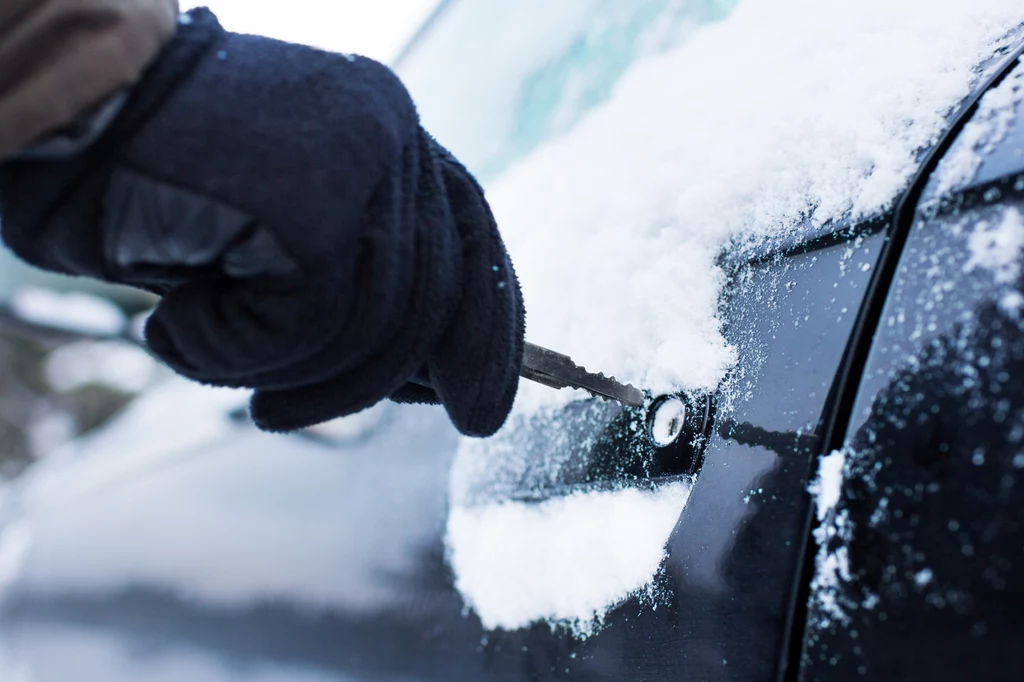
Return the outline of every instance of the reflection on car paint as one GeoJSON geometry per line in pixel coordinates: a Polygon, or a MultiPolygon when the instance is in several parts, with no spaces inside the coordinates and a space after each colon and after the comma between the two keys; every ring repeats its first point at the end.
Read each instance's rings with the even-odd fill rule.
{"type": "Polygon", "coordinates": [[[998,680],[1016,665],[1016,648],[1006,643],[1024,634],[1017,587],[1024,583],[1020,550],[1024,537],[1024,503],[1018,485],[1024,473],[1024,383],[1024,298],[1021,294],[1020,262],[1024,240],[1020,218],[1021,200],[1001,195],[1001,203],[940,215],[918,223],[907,242],[860,392],[842,465],[841,489],[821,518],[816,584],[807,639],[805,680],[840,674],[868,675],[873,679],[904,679],[910,669],[920,679],[948,678],[957,672],[998,680]],[[901,642],[897,651],[890,644],[896,636],[901,642]]]}

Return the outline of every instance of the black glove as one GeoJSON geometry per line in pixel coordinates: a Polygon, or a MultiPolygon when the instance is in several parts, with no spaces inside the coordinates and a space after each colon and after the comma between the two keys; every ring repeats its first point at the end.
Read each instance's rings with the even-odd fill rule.
{"type": "Polygon", "coordinates": [[[502,425],[514,401],[522,355],[524,320],[519,285],[480,187],[460,164],[424,132],[407,92],[389,69],[369,60],[224,31],[207,10],[187,14],[174,39],[138,86],[106,134],[81,155],[60,161],[22,160],[0,165],[0,207],[5,241],[23,258],[43,268],[143,287],[164,296],[145,329],[150,348],[180,374],[211,385],[255,388],[251,412],[260,428],[286,431],[359,411],[385,398],[442,402],[457,428],[468,435],[488,436],[502,425]]]}

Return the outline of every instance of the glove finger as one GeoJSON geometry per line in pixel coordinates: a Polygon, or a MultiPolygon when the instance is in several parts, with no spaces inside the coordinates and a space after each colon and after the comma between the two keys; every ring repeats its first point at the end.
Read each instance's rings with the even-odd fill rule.
{"type": "MultiPolygon", "coordinates": [[[[436,278],[441,277],[439,256],[451,249],[446,241],[437,241],[429,245],[418,245],[416,271],[418,284],[413,290],[408,313],[387,343],[381,345],[373,356],[326,381],[310,380],[306,386],[283,390],[264,389],[255,391],[251,404],[251,415],[257,427],[269,431],[287,431],[304,428],[336,418],[357,413],[395,394],[425,366],[431,353],[427,341],[431,336],[426,330],[441,328],[440,322],[449,318],[448,311],[441,309],[453,296],[436,278]]],[[[437,239],[448,235],[433,234],[437,239]]]]}
{"type": "MultiPolygon", "coordinates": [[[[260,376],[278,368],[288,368],[309,351],[304,342],[309,330],[314,328],[316,315],[309,312],[300,293],[295,289],[259,285],[253,280],[212,279],[193,282],[174,289],[165,296],[146,324],[145,335],[150,348],[175,371],[201,382],[224,386],[247,387],[258,385],[260,376]]],[[[297,376],[293,372],[284,371],[298,386],[317,378],[297,376]]]]}
{"type": "Polygon", "coordinates": [[[388,386],[369,381],[364,367],[331,379],[299,388],[287,390],[256,390],[251,401],[250,410],[253,421],[261,430],[273,432],[285,432],[305,428],[337,418],[361,412],[393,394],[405,385],[402,380],[395,381],[396,385],[388,386]]]}
{"type": "Polygon", "coordinates": [[[485,437],[493,434],[503,425],[515,400],[522,361],[525,320],[519,284],[481,190],[464,169],[449,155],[445,155],[445,183],[452,205],[460,207],[454,216],[459,227],[463,250],[463,290],[456,314],[431,356],[430,373],[432,383],[456,427],[465,435],[485,437]]]}
{"type": "MultiPolygon", "coordinates": [[[[307,427],[360,411],[351,406],[349,395],[354,378],[347,376],[330,381],[289,391],[258,390],[254,393],[251,406],[252,419],[261,429],[274,432],[290,431],[307,427]]],[[[392,401],[402,404],[441,404],[435,389],[412,380],[395,390],[389,397],[392,401]]]]}
{"type": "Polygon", "coordinates": [[[413,382],[409,382],[393,393],[389,398],[394,402],[402,404],[428,404],[435,405],[440,404],[440,399],[434,389],[413,382]]]}

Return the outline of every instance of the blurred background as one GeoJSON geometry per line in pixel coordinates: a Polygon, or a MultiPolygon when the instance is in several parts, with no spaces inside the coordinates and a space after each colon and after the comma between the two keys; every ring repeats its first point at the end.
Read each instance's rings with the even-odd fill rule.
{"type": "MultiPolygon", "coordinates": [[[[0,480],[14,477],[33,461],[57,449],[63,444],[102,425],[166,373],[132,340],[133,326],[138,327],[146,311],[156,303],[154,298],[134,290],[45,273],[20,262],[4,247],[0,247],[0,480]]],[[[260,34],[340,52],[359,53],[390,64],[439,4],[439,0],[291,0],[285,3],[268,0],[211,0],[202,3],[183,0],[182,10],[205,5],[212,9],[230,31],[260,34]]]]}
{"type": "Polygon", "coordinates": [[[209,0],[205,2],[181,1],[182,11],[199,6],[206,6],[215,12],[225,27],[235,32],[259,34],[339,52],[356,53],[387,63],[392,62],[401,49],[439,4],[439,0],[293,0],[286,2],[274,0],[209,0]]]}

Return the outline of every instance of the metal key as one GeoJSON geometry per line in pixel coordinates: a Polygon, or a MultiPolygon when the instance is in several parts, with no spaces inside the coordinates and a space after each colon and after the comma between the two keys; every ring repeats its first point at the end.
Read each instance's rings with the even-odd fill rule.
{"type": "Polygon", "coordinates": [[[642,407],[646,399],[643,392],[631,385],[621,383],[602,374],[594,374],[575,364],[569,357],[533,344],[526,343],[522,368],[520,373],[522,377],[553,388],[560,389],[568,387],[585,390],[595,396],[614,400],[626,406],[635,407],[642,407]]]}

